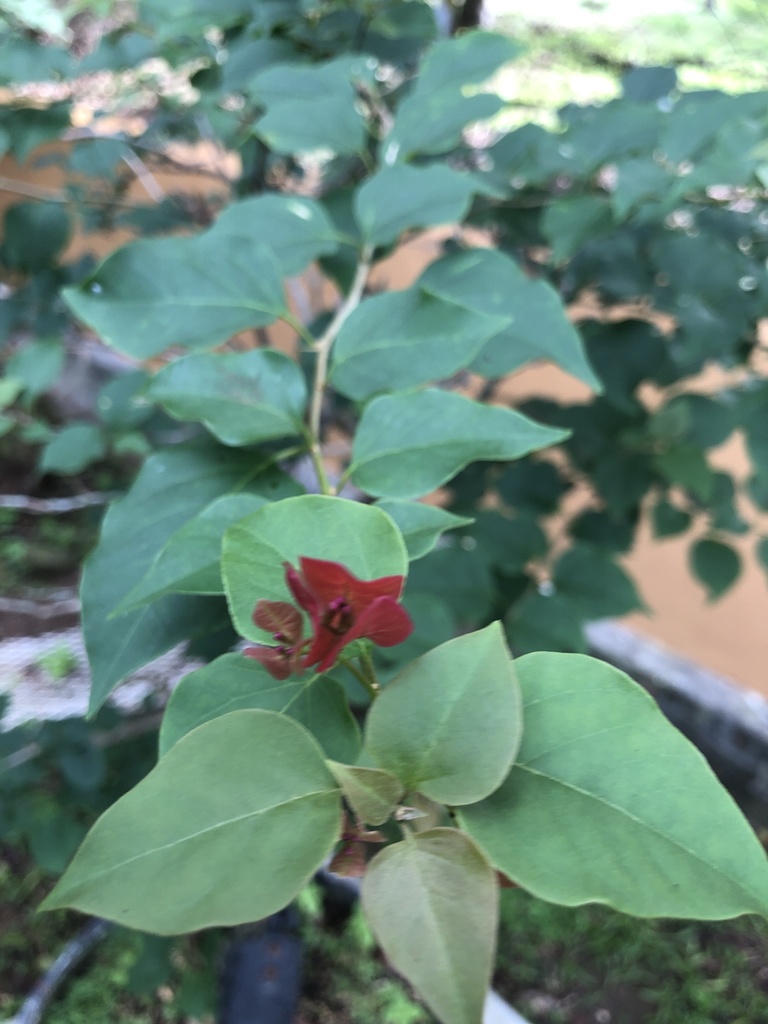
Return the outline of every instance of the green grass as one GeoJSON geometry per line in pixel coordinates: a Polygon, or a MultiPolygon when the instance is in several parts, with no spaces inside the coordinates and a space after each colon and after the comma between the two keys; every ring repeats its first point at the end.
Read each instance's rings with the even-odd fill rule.
{"type": "Polygon", "coordinates": [[[539,901],[518,889],[503,892],[503,925],[500,937],[496,988],[534,1024],[585,1024],[594,1021],[617,1024],[765,1024],[768,987],[768,923],[752,918],[710,923],[637,920],[598,906],[563,908],[539,901]]]}

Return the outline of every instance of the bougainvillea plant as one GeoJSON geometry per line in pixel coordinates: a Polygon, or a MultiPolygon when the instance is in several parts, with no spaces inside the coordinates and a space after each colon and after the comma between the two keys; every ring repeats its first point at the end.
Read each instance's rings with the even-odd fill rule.
{"type": "MultiPolygon", "coordinates": [[[[193,438],[149,457],[128,494],[110,508],[82,581],[83,623],[92,671],[92,711],[134,670],[182,640],[207,663],[181,680],[164,713],[157,767],[98,820],[44,906],[78,908],[145,931],[167,934],[258,920],[287,905],[323,863],[362,875],[363,908],[386,954],[445,1024],[479,1024],[492,967],[501,879],[568,906],[598,901],[630,914],[715,919],[768,911],[768,865],[759,841],[699,754],[663,717],[650,697],[620,671],[581,654],[534,652],[512,659],[516,624],[488,613],[488,588],[472,575],[492,534],[462,546],[448,539],[469,520],[421,500],[442,486],[458,492],[477,467],[499,476],[516,460],[568,440],[570,432],[456,389],[457,375],[469,369],[493,380],[533,359],[550,358],[597,393],[603,385],[551,285],[527,276],[512,256],[460,233],[410,288],[371,295],[370,275],[407,233],[463,220],[473,203],[510,196],[512,169],[529,153],[518,138],[484,162],[463,140],[464,128],[504,106],[484,85],[517,51],[507,38],[482,31],[435,43],[433,13],[419,0],[389,0],[357,6],[264,2],[251,25],[241,7],[226,26],[229,55],[238,53],[245,104],[210,104],[210,116],[230,125],[245,167],[285,186],[234,202],[203,233],[130,243],[105,260],[85,282],[63,293],[71,309],[115,348],[139,361],[182,348],[146,385],[144,398],[197,429],[193,438]],[[296,276],[318,264],[341,297],[317,321],[297,313],[296,276]],[[235,331],[268,328],[278,320],[293,329],[300,359],[269,348],[220,351],[235,331]],[[457,557],[431,563],[433,601],[416,583],[430,552],[457,557]]],[[[546,548],[546,538],[508,487],[487,516],[508,528],[498,546],[513,571],[498,584],[515,591],[518,548],[546,548]]],[[[552,598],[536,614],[557,634],[564,603],[552,598]]],[[[571,580],[597,564],[585,545],[569,563],[571,580]]],[[[610,596],[590,594],[589,614],[600,614],[610,596]]],[[[542,458],[535,475],[551,479],[555,466],[542,458]]]]}

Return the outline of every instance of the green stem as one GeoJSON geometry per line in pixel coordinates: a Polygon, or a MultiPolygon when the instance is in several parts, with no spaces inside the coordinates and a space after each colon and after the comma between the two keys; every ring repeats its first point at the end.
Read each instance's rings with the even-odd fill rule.
{"type": "Polygon", "coordinates": [[[322,494],[327,495],[333,495],[335,492],[328,478],[323,461],[319,441],[313,437],[308,429],[305,427],[303,432],[306,439],[308,451],[314,467],[322,494]]]}
{"type": "Polygon", "coordinates": [[[370,650],[366,647],[362,647],[360,654],[360,658],[364,672],[374,693],[378,694],[380,687],[376,677],[376,673],[370,650]]]}
{"type": "Polygon", "coordinates": [[[366,246],[362,251],[352,284],[349,292],[326,329],[314,345],[316,355],[315,374],[310,406],[308,427],[310,439],[310,450],[318,475],[318,480],[325,493],[333,493],[329,486],[327,490],[323,486],[323,479],[328,480],[324,470],[319,468],[322,461],[320,449],[320,434],[322,403],[327,380],[329,357],[333,343],[346,320],[352,312],[360,303],[371,266],[373,247],[366,246]]]}
{"type": "Polygon", "coordinates": [[[378,696],[379,690],[378,684],[367,677],[351,660],[342,657],[338,659],[358,680],[373,700],[378,696]]]}

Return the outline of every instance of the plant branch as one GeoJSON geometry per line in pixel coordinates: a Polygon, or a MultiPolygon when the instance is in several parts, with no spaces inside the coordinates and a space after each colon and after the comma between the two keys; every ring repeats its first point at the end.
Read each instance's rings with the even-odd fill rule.
{"type": "Polygon", "coordinates": [[[372,699],[374,699],[378,696],[379,690],[378,684],[369,679],[366,674],[357,667],[351,659],[339,658],[340,663],[352,673],[358,680],[372,699]]]}
{"type": "MultiPolygon", "coordinates": [[[[326,329],[314,345],[316,356],[315,376],[309,415],[309,431],[312,457],[317,467],[323,461],[320,446],[320,426],[323,397],[327,379],[329,356],[334,341],[349,316],[360,303],[371,266],[373,250],[371,246],[365,246],[362,251],[350,290],[326,329]]],[[[324,493],[331,493],[328,488],[324,493]]]]}
{"type": "Polygon", "coordinates": [[[15,509],[32,514],[61,514],[82,509],[88,507],[106,505],[122,495],[118,492],[89,492],[66,498],[52,498],[48,499],[36,498],[25,495],[0,495],[0,508],[15,509]]]}

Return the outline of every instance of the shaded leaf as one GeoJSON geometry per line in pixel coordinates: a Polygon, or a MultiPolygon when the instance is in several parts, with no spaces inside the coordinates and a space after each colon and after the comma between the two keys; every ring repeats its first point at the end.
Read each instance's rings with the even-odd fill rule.
{"type": "Polygon", "coordinates": [[[448,512],[442,508],[424,503],[385,498],[377,502],[375,506],[386,512],[393,520],[402,534],[410,560],[421,558],[432,550],[440,537],[447,530],[469,525],[475,520],[448,512]]]}
{"type": "Polygon", "coordinates": [[[344,797],[361,821],[375,826],[384,824],[391,816],[398,802],[405,793],[402,784],[394,775],[376,768],[360,767],[328,760],[327,765],[342,790],[344,797]]]}

